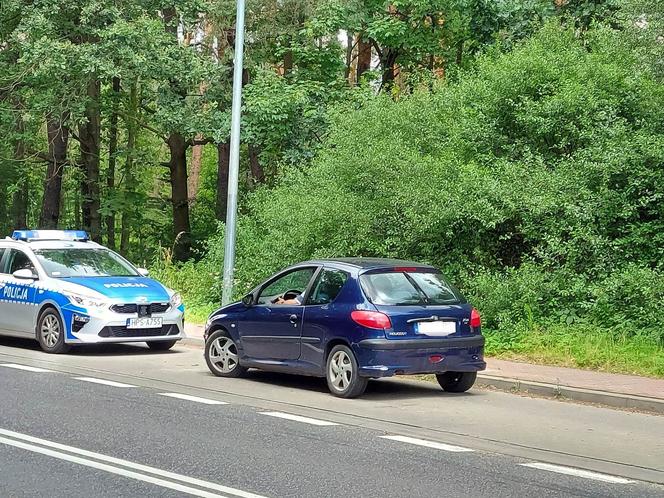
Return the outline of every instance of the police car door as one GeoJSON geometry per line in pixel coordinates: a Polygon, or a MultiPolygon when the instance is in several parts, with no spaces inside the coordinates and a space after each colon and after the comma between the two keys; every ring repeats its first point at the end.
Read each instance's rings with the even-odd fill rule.
{"type": "Polygon", "coordinates": [[[34,338],[37,308],[34,304],[36,289],[33,280],[13,278],[13,273],[22,269],[30,269],[36,276],[37,272],[34,264],[26,253],[19,249],[10,248],[6,251],[4,262],[4,273],[2,277],[4,284],[0,292],[1,308],[0,327],[14,334],[34,338]]]}

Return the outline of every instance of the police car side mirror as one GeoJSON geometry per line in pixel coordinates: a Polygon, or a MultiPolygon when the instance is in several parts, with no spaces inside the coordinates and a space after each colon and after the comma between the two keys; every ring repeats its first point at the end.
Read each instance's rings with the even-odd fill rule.
{"type": "Polygon", "coordinates": [[[38,278],[33,272],[32,270],[28,269],[21,269],[19,270],[18,270],[13,273],[13,277],[17,279],[28,280],[37,280],[38,278]]]}
{"type": "Polygon", "coordinates": [[[149,276],[150,273],[149,270],[142,268],[137,268],[138,272],[141,276],[145,277],[149,276]]]}

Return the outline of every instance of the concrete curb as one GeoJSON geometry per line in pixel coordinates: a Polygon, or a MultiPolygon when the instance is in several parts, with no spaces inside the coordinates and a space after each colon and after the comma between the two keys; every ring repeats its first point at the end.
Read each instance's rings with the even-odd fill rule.
{"type": "Polygon", "coordinates": [[[635,409],[664,415],[664,400],[656,398],[592,390],[525,380],[479,374],[476,384],[481,386],[492,387],[504,391],[516,393],[533,394],[578,401],[594,403],[625,409],[635,409]]]}
{"type": "MultiPolygon", "coordinates": [[[[569,400],[594,403],[624,409],[633,409],[650,412],[660,415],[664,415],[664,399],[592,390],[539,382],[523,380],[520,379],[479,374],[475,384],[485,387],[492,387],[499,390],[514,393],[532,394],[569,400]]],[[[180,344],[193,347],[204,348],[204,342],[202,338],[194,337],[186,337],[180,344]]]]}
{"type": "Polygon", "coordinates": [[[178,342],[178,344],[182,345],[199,347],[202,349],[204,346],[204,341],[202,338],[192,337],[187,337],[178,342]]]}

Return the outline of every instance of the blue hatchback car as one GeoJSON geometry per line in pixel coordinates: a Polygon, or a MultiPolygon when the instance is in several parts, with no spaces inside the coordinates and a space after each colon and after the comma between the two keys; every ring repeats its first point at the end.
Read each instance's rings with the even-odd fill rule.
{"type": "Polygon", "coordinates": [[[399,260],[358,258],[308,261],[286,268],[257,287],[239,302],[220,308],[207,321],[205,356],[211,372],[219,377],[240,377],[250,368],[313,376],[326,377],[331,394],[347,398],[360,396],[366,388],[369,379],[408,374],[435,374],[441,387],[447,392],[465,392],[474,384],[477,372],[486,368],[483,356],[484,341],[479,314],[443,276],[436,268],[423,264],[399,260]]]}

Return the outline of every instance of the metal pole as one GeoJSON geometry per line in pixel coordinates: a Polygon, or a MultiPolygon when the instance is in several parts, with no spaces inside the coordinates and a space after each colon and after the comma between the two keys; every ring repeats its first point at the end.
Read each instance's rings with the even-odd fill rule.
{"type": "Polygon", "coordinates": [[[231,135],[229,172],[225,242],[223,284],[222,305],[228,304],[232,301],[233,289],[233,280],[235,259],[236,225],[239,166],[242,86],[244,37],[245,31],[245,0],[237,0],[233,87],[231,135]]]}

